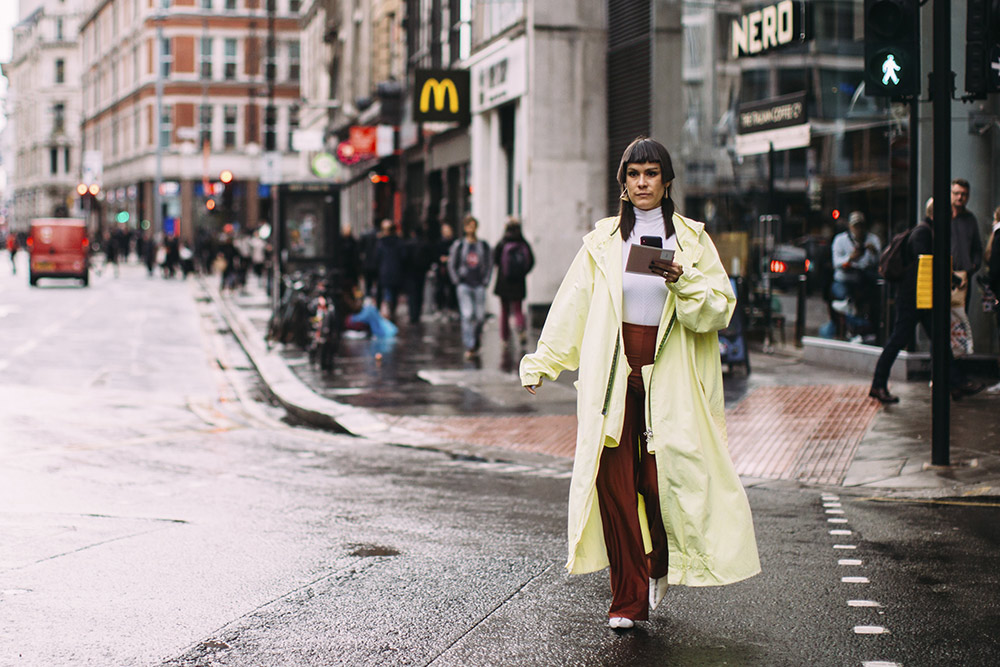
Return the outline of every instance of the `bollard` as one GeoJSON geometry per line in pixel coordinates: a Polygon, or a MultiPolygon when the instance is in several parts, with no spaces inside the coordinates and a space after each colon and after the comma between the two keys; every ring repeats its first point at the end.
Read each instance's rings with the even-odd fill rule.
{"type": "Polygon", "coordinates": [[[807,292],[807,274],[801,274],[798,278],[798,284],[797,307],[795,327],[795,343],[797,347],[802,347],[802,340],[805,333],[807,292]]]}

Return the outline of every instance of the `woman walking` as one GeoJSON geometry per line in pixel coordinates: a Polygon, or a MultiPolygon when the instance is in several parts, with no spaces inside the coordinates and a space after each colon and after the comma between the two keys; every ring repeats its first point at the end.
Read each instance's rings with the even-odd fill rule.
{"type": "Polygon", "coordinates": [[[553,301],[535,353],[523,357],[520,368],[521,383],[533,395],[544,379],[555,380],[562,371],[579,368],[577,440],[569,503],[567,570],[576,575],[610,567],[612,600],[608,615],[611,628],[629,629],[659,604],[669,584],[692,586],[723,585],[744,579],[761,571],[747,497],[728,455],[717,331],[728,325],[736,300],[715,247],[701,223],[676,214],[669,192],[674,174],[670,155],[662,144],[640,136],[625,149],[616,177],[622,189],[619,215],[598,221],[594,230],[587,234],[553,301]],[[624,272],[627,257],[643,236],[658,236],[661,247],[674,252],[672,259],[654,258],[644,274],[624,272]]]}
{"type": "Polygon", "coordinates": [[[503,343],[508,345],[511,337],[510,320],[512,316],[522,349],[526,344],[526,328],[523,304],[526,294],[525,278],[534,266],[534,256],[530,246],[524,238],[520,222],[515,217],[507,221],[503,237],[494,249],[494,264],[497,268],[497,277],[493,293],[500,298],[501,305],[500,336],[503,343]]]}

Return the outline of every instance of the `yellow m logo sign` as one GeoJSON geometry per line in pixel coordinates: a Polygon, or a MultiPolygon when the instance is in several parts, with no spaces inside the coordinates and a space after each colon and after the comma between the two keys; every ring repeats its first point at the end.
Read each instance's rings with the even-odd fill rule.
{"type": "Polygon", "coordinates": [[[434,78],[428,78],[422,87],[419,104],[419,111],[424,112],[429,111],[431,94],[433,93],[434,97],[434,108],[439,111],[443,110],[445,106],[445,96],[449,94],[449,107],[451,113],[456,114],[459,112],[459,99],[457,90],[454,82],[450,79],[446,79],[439,81],[434,78]]]}

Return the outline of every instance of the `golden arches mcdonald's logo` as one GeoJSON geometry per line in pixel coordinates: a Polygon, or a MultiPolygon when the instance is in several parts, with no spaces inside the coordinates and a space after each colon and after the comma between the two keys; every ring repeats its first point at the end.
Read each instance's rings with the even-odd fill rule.
{"type": "Polygon", "coordinates": [[[436,110],[440,111],[444,109],[446,96],[450,95],[450,111],[457,114],[459,110],[459,102],[458,93],[454,82],[450,79],[446,79],[439,81],[434,78],[428,78],[424,83],[420,96],[419,107],[421,112],[428,112],[432,93],[434,98],[434,105],[436,110]]]}
{"type": "Polygon", "coordinates": [[[468,122],[471,102],[469,72],[465,70],[418,70],[415,74],[414,89],[416,93],[413,108],[413,118],[416,122],[435,121],[447,121],[468,122]]]}

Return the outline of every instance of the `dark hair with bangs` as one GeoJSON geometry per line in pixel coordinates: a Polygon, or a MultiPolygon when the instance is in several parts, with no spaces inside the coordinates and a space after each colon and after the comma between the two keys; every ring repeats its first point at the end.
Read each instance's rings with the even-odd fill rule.
{"type": "MultiPolygon", "coordinates": [[[[640,136],[631,142],[623,153],[617,174],[617,179],[624,193],[626,186],[626,175],[628,163],[659,163],[661,168],[661,178],[664,185],[675,178],[670,155],[666,148],[660,143],[650,138],[640,136]]],[[[635,215],[633,205],[629,200],[621,199],[619,212],[620,220],[619,228],[623,239],[627,241],[635,225],[635,215]]],[[[666,238],[673,234],[672,216],[676,208],[667,190],[661,202],[661,207],[665,228],[664,233],[666,238]]]]}

